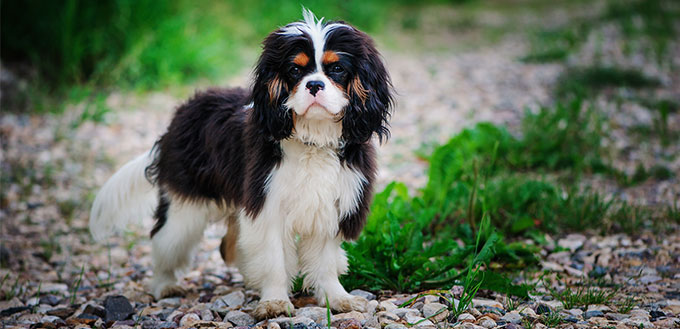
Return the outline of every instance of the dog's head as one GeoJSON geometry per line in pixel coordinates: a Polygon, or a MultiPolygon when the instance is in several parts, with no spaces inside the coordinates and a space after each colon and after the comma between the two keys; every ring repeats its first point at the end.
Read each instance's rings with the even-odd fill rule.
{"type": "Polygon", "coordinates": [[[309,10],[303,10],[304,20],[289,24],[271,33],[263,42],[263,51],[255,70],[255,79],[253,89],[253,118],[263,133],[275,140],[288,139],[297,129],[300,121],[326,123],[333,122],[339,126],[338,133],[346,143],[365,143],[375,133],[381,140],[388,137],[387,122],[392,104],[390,77],[372,40],[368,35],[343,22],[323,22],[323,18],[318,20],[309,10]]]}

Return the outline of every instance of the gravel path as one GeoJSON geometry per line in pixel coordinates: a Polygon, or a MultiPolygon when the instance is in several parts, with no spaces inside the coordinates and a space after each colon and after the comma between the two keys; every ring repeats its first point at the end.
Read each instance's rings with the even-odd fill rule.
{"type": "MultiPolygon", "coordinates": [[[[151,220],[125,234],[102,243],[93,242],[87,231],[87,213],[94,192],[121,164],[149,148],[166,127],[173,110],[180,100],[160,92],[142,96],[114,93],[106,103],[115,110],[107,126],[87,122],[74,129],[69,128],[83,108],[72,108],[62,117],[1,114],[0,119],[2,178],[0,263],[1,294],[0,309],[2,326],[41,327],[80,327],[101,326],[157,328],[186,327],[246,327],[255,325],[272,329],[327,327],[326,310],[305,296],[295,296],[296,314],[257,324],[248,314],[258,300],[257,293],[243,288],[243,279],[235,269],[225,268],[217,251],[224,228],[217,225],[208,229],[196,258],[196,266],[188,272],[182,282],[190,293],[186,298],[170,298],[156,301],[143,289],[151,274],[150,245],[147,236],[151,220]]],[[[654,236],[643,234],[635,238],[620,235],[601,237],[572,236],[555,238],[567,251],[542,249],[542,267],[551,272],[538,287],[543,291],[581,280],[594,270],[609,282],[624,286],[610,304],[568,309],[548,296],[538,296],[520,305],[513,305],[496,292],[480,296],[469,311],[455,318],[445,311],[419,323],[448,305],[446,299],[435,296],[422,296],[409,305],[400,305],[415,296],[383,294],[378,296],[362,291],[352,292],[372,299],[368,313],[334,314],[330,326],[339,329],[378,328],[401,329],[419,322],[415,327],[492,328],[518,328],[525,325],[544,329],[538,320],[555,311],[567,322],[560,327],[582,328],[599,327],[632,328],[637,326],[663,328],[680,327],[680,236],[654,236]],[[623,306],[614,306],[628,296],[635,296],[636,307],[623,315],[623,306]]],[[[460,53],[401,54],[391,50],[384,53],[398,93],[396,110],[392,120],[392,139],[380,149],[380,185],[396,179],[418,188],[424,185],[426,164],[415,156],[413,151],[432,143],[441,143],[460,130],[482,120],[516,127],[526,106],[532,108],[550,102],[550,93],[562,69],[561,65],[530,65],[515,60],[527,51],[521,39],[511,37],[493,46],[460,53]]],[[[634,199],[652,203],[680,199],[678,178],[623,191],[634,199]]],[[[678,76],[669,75],[661,91],[678,97],[678,76]]],[[[230,80],[230,85],[243,85],[248,81],[247,72],[230,80]]],[[[645,157],[654,150],[632,148],[633,158],[645,157]]],[[[628,107],[620,122],[635,116],[641,110],[628,107]]],[[[445,297],[460,298],[460,287],[453,287],[445,297]]],[[[668,166],[680,174],[680,160],[671,160],[668,166]]],[[[601,181],[602,190],[614,193],[621,191],[601,181]]],[[[617,143],[632,144],[624,134],[617,143]]],[[[677,145],[670,145],[670,152],[680,153],[677,145]]],[[[624,159],[621,166],[627,169],[630,161],[624,159]]],[[[680,125],[677,114],[670,121],[680,125]]]]}

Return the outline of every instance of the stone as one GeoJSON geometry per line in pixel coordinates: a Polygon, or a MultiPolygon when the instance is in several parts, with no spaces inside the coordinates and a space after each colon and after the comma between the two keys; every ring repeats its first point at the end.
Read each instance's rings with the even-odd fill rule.
{"type": "Polygon", "coordinates": [[[390,323],[383,328],[386,329],[406,329],[408,328],[404,325],[399,323],[390,323]]]}
{"type": "Polygon", "coordinates": [[[391,312],[397,309],[398,308],[396,305],[389,301],[382,301],[381,303],[380,301],[379,307],[383,309],[382,310],[389,312],[391,312]]]}
{"type": "Polygon", "coordinates": [[[400,320],[400,318],[395,314],[390,312],[384,311],[383,311],[376,313],[379,323],[383,326],[387,324],[396,322],[400,320]]]}
{"type": "Polygon", "coordinates": [[[524,316],[529,316],[534,318],[538,317],[538,316],[534,310],[529,307],[525,307],[520,310],[520,314],[524,316]]]}
{"type": "Polygon", "coordinates": [[[449,312],[447,306],[441,303],[433,302],[434,303],[424,304],[422,309],[422,313],[425,318],[428,318],[435,322],[440,322],[444,320],[448,317],[449,312]]]}
{"type": "Polygon", "coordinates": [[[295,315],[298,317],[305,317],[309,318],[313,320],[317,323],[321,323],[322,321],[326,320],[327,314],[327,309],[320,307],[304,307],[296,310],[295,315]]]}
{"type": "Polygon", "coordinates": [[[507,323],[519,324],[521,322],[522,318],[521,314],[517,311],[512,311],[507,313],[500,318],[500,320],[504,321],[507,323]]]}
{"type": "Polygon", "coordinates": [[[166,308],[176,308],[180,306],[181,306],[181,298],[179,297],[170,297],[168,298],[164,298],[159,300],[157,303],[158,306],[166,308]]]}
{"type": "Polygon", "coordinates": [[[648,319],[650,318],[650,314],[647,310],[637,308],[632,310],[628,313],[632,316],[630,317],[639,317],[643,318],[648,319]]]}
{"type": "Polygon", "coordinates": [[[133,314],[135,313],[135,310],[130,303],[126,297],[119,295],[117,296],[108,296],[105,300],[103,305],[106,312],[104,319],[105,322],[110,322],[114,321],[125,320],[133,314]]]}
{"type": "MultiPolygon", "coordinates": [[[[346,319],[342,319],[338,321],[334,321],[332,325],[334,327],[338,329],[361,329],[362,327],[361,322],[358,320],[353,318],[350,318],[346,319]]],[[[293,328],[296,329],[298,328],[293,328]]]]}
{"type": "Polygon", "coordinates": [[[604,277],[607,273],[608,272],[608,268],[602,266],[596,265],[592,270],[588,272],[588,275],[590,278],[597,279],[604,277]]]}
{"type": "Polygon", "coordinates": [[[502,310],[504,307],[501,303],[494,300],[484,299],[473,299],[472,302],[474,306],[475,307],[482,306],[486,306],[498,308],[502,310]]]}
{"type": "Polygon", "coordinates": [[[630,315],[628,314],[614,313],[607,313],[606,315],[605,313],[605,318],[616,321],[621,321],[625,319],[630,318],[630,315]]]}
{"type": "Polygon", "coordinates": [[[381,327],[380,323],[377,316],[373,316],[371,317],[365,321],[364,326],[365,327],[377,328],[381,327]]]}
{"type": "Polygon", "coordinates": [[[194,323],[200,321],[200,317],[197,314],[193,313],[186,313],[181,319],[179,323],[180,327],[185,327],[189,326],[194,323]]]}
{"type": "Polygon", "coordinates": [[[577,309],[572,309],[564,311],[571,315],[576,317],[580,317],[582,316],[584,312],[580,309],[576,308],[577,309]]]}
{"type": "Polygon", "coordinates": [[[226,295],[221,297],[220,300],[222,300],[227,307],[233,308],[244,305],[245,300],[245,296],[244,292],[240,290],[236,290],[226,295]]]}
{"type": "Polygon", "coordinates": [[[81,314],[76,317],[70,319],[73,319],[78,323],[89,325],[93,325],[96,321],[100,319],[100,318],[94,315],[90,314],[81,314]]]}
{"type": "Polygon", "coordinates": [[[49,295],[44,295],[40,297],[39,302],[39,304],[45,304],[53,306],[58,305],[61,300],[62,299],[52,294],[47,294],[49,295]]]}
{"type": "Polygon", "coordinates": [[[566,237],[558,240],[558,246],[571,251],[572,253],[581,248],[586,240],[585,236],[581,234],[570,234],[566,237]]]}
{"type": "Polygon", "coordinates": [[[57,293],[64,293],[68,292],[68,287],[66,284],[60,283],[43,283],[41,286],[41,292],[46,293],[54,292],[57,293]]]}
{"type": "Polygon", "coordinates": [[[70,316],[75,313],[75,308],[69,307],[60,307],[47,311],[46,314],[49,315],[56,316],[64,319],[69,317],[70,316]]]}
{"type": "Polygon", "coordinates": [[[86,305],[82,312],[82,313],[87,314],[91,314],[96,316],[100,318],[104,318],[106,315],[106,311],[104,308],[97,305],[91,304],[87,304],[89,305],[86,305]]]}
{"type": "Polygon", "coordinates": [[[605,305],[597,304],[598,305],[593,304],[595,305],[590,305],[588,306],[587,311],[596,311],[607,312],[611,312],[611,308],[605,305]]]}
{"type": "Polygon", "coordinates": [[[637,328],[651,328],[655,327],[648,319],[640,317],[630,317],[632,318],[625,319],[621,322],[624,324],[637,328]]]}
{"type": "Polygon", "coordinates": [[[370,301],[370,300],[374,300],[376,299],[376,295],[370,292],[359,289],[355,289],[350,292],[351,295],[358,296],[362,297],[370,301]]]}
{"type": "Polygon", "coordinates": [[[496,327],[497,323],[492,319],[486,316],[481,318],[475,323],[482,327],[487,328],[492,328],[496,327]]]}
{"type": "Polygon", "coordinates": [[[546,329],[549,328],[545,325],[539,322],[538,322],[533,325],[532,329],[546,329]]]}
{"type": "Polygon", "coordinates": [[[596,310],[588,310],[590,311],[586,311],[583,316],[585,319],[589,319],[593,317],[604,317],[604,313],[602,311],[596,310]]]}
{"type": "Polygon", "coordinates": [[[393,309],[392,313],[396,314],[398,317],[403,318],[407,315],[406,314],[420,315],[420,313],[418,310],[409,308],[398,308],[394,310],[393,309]]]}
{"type": "Polygon", "coordinates": [[[364,314],[357,311],[351,311],[353,312],[344,313],[333,315],[333,321],[338,320],[346,319],[350,319],[365,320],[365,316],[364,314]]]}
{"type": "Polygon", "coordinates": [[[462,313],[458,316],[457,321],[462,322],[468,322],[472,323],[475,322],[476,318],[472,315],[468,313],[462,313]]]}
{"type": "Polygon", "coordinates": [[[375,300],[372,300],[368,302],[366,308],[366,313],[370,314],[374,314],[375,313],[378,306],[379,306],[379,302],[375,300]]]}
{"type": "Polygon", "coordinates": [[[649,313],[651,318],[654,319],[664,317],[667,315],[664,312],[656,310],[651,310],[649,313]]]}
{"type": "Polygon", "coordinates": [[[456,329],[484,329],[484,327],[482,327],[473,323],[468,322],[464,322],[449,328],[456,329]]]}
{"type": "Polygon", "coordinates": [[[269,321],[266,326],[266,329],[281,329],[280,325],[277,322],[269,321]]]}
{"type": "Polygon", "coordinates": [[[639,279],[640,283],[644,284],[648,284],[656,282],[662,280],[662,279],[660,276],[656,275],[646,275],[644,276],[643,276],[639,279]]]}
{"type": "Polygon", "coordinates": [[[404,317],[404,320],[408,323],[413,325],[422,326],[434,326],[434,325],[431,321],[424,318],[418,314],[410,313],[406,313],[404,317]]]}
{"type": "Polygon", "coordinates": [[[13,297],[12,299],[4,301],[0,301],[0,311],[6,310],[12,308],[21,307],[25,306],[23,302],[18,298],[17,297],[13,297]]]}
{"type": "Polygon", "coordinates": [[[230,311],[224,316],[224,321],[228,321],[236,326],[249,326],[254,324],[255,322],[254,318],[245,312],[234,310],[235,311],[230,311]]]}
{"type": "Polygon", "coordinates": [[[315,321],[310,318],[303,316],[297,316],[293,318],[292,319],[293,324],[303,324],[307,326],[313,326],[315,322],[315,321]]]}

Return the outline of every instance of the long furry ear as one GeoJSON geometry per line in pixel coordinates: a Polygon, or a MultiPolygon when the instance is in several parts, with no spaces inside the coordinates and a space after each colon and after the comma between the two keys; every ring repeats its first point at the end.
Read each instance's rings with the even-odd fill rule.
{"type": "Polygon", "coordinates": [[[357,58],[358,71],[348,84],[347,93],[350,103],[345,110],[344,116],[342,120],[343,128],[343,138],[350,143],[366,143],[375,132],[381,142],[389,137],[388,121],[391,114],[391,109],[393,105],[392,86],[389,74],[385,68],[380,55],[376,49],[371,38],[363,32],[356,30],[362,40],[363,49],[361,58],[357,58]]]}
{"type": "Polygon", "coordinates": [[[284,103],[289,93],[286,82],[278,75],[278,67],[285,57],[282,44],[284,41],[282,36],[278,32],[280,31],[275,31],[266,38],[263,43],[263,52],[255,68],[255,76],[252,95],[253,107],[252,120],[259,128],[261,133],[274,140],[279,140],[287,138],[292,134],[293,124],[292,111],[285,106],[284,103]]]}

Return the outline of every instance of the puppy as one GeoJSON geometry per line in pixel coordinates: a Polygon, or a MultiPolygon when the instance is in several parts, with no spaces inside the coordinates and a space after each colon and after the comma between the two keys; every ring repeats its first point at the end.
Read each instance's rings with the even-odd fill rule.
{"type": "Polygon", "coordinates": [[[156,298],[182,294],[184,290],[177,285],[177,271],[190,265],[191,256],[209,220],[222,220],[229,226],[220,249],[227,264],[235,262],[250,287],[259,290],[261,299],[254,313],[259,320],[293,311],[288,295],[293,276],[304,274],[304,287],[313,290],[318,302],[340,312],[363,311],[367,300],[346,293],[338,278],[347,268],[346,256],[341,246],[342,241],[356,239],[365,224],[376,173],[374,135],[380,141],[388,137],[388,120],[393,102],[390,78],[370,36],[343,22],[324,22],[305,8],[302,21],[291,23],[271,33],[263,42],[263,51],[255,68],[252,89],[214,89],[198,93],[178,108],[168,129],[151,150],[126,164],[107,181],[95,199],[90,215],[90,229],[95,239],[102,239],[127,225],[153,213],[157,222],[151,231],[153,267],[151,290],[156,298]]]}

